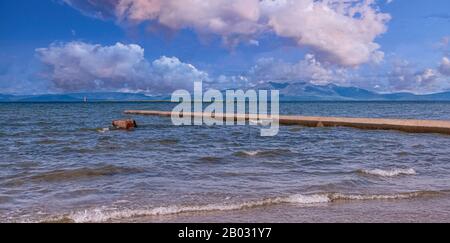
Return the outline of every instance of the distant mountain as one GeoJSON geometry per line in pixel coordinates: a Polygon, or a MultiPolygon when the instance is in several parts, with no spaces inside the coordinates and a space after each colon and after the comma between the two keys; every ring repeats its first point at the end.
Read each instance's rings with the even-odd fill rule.
{"type": "Polygon", "coordinates": [[[260,89],[276,89],[280,90],[280,99],[284,100],[295,101],[313,101],[328,100],[332,101],[353,100],[384,100],[381,94],[380,94],[363,89],[354,87],[344,87],[331,84],[327,85],[316,85],[306,82],[282,83],[277,83],[271,82],[267,84],[257,88],[260,89]]]}
{"type": "Polygon", "coordinates": [[[0,101],[8,101],[10,100],[15,96],[11,95],[0,94],[0,101]]]}
{"type": "Polygon", "coordinates": [[[158,97],[151,97],[144,94],[138,93],[130,93],[108,92],[103,92],[101,93],[74,93],[69,95],[73,97],[80,100],[84,100],[85,97],[88,101],[142,101],[153,100],[158,97]]]}
{"type": "Polygon", "coordinates": [[[22,97],[18,96],[14,97],[12,101],[29,102],[74,102],[83,101],[69,95],[59,95],[49,94],[47,95],[27,96],[22,97]]]}
{"type": "Polygon", "coordinates": [[[103,101],[148,101],[160,99],[167,99],[167,97],[151,97],[144,94],[127,93],[113,92],[103,92],[99,93],[80,93],[58,94],[32,95],[15,96],[11,95],[4,95],[0,94],[0,102],[82,102],[86,99],[88,101],[96,102],[103,101]]]}
{"type": "Polygon", "coordinates": [[[276,89],[280,90],[280,99],[287,101],[450,101],[450,92],[446,92],[424,95],[418,95],[411,93],[398,93],[382,94],[355,87],[345,87],[332,84],[326,85],[316,85],[306,82],[282,83],[274,83],[273,82],[257,87],[257,89],[276,89]]]}
{"type": "MultiPolygon", "coordinates": [[[[305,82],[285,83],[279,83],[271,82],[255,88],[268,90],[273,89],[280,90],[280,99],[283,101],[450,101],[450,92],[445,92],[433,94],[421,95],[417,95],[410,93],[398,93],[382,94],[355,87],[343,87],[332,84],[326,85],[316,85],[305,82]]],[[[111,101],[143,101],[170,100],[170,96],[148,96],[144,94],[138,93],[102,92],[90,93],[84,93],[53,94],[37,95],[29,95],[17,96],[4,94],[0,94],[0,102],[83,102],[85,98],[90,102],[111,101]]]]}
{"type": "Polygon", "coordinates": [[[426,95],[420,96],[424,99],[427,100],[444,101],[449,101],[450,99],[450,91],[448,92],[437,93],[435,94],[426,95]]]}

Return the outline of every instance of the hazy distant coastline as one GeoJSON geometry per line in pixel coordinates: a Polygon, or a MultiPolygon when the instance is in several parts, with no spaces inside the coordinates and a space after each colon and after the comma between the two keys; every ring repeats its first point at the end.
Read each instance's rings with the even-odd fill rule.
{"type": "MultiPolygon", "coordinates": [[[[344,87],[331,84],[324,86],[315,85],[303,82],[299,82],[285,86],[275,83],[271,83],[269,87],[259,87],[262,89],[280,89],[280,101],[450,101],[450,91],[438,93],[419,95],[406,92],[382,94],[359,88],[353,87],[344,87]]],[[[84,93],[45,94],[33,95],[20,95],[0,94],[0,102],[83,102],[85,99],[90,102],[120,101],[133,102],[170,102],[170,95],[164,95],[152,96],[140,93],[104,92],[86,92],[84,93]]]]}

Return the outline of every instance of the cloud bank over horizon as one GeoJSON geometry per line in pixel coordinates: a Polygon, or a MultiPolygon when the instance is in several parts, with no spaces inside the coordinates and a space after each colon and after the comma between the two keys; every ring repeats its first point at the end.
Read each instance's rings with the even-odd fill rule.
{"type": "Polygon", "coordinates": [[[227,89],[234,88],[251,88],[266,87],[270,83],[287,83],[306,82],[316,85],[323,85],[334,84],[344,86],[356,86],[374,90],[374,86],[378,86],[377,91],[405,91],[418,93],[439,91],[443,88],[450,88],[450,84],[445,77],[447,65],[445,56],[441,66],[417,71],[417,69],[413,64],[406,61],[397,61],[391,64],[391,68],[386,75],[379,70],[373,79],[368,78],[358,70],[327,66],[318,61],[314,54],[306,54],[303,59],[295,63],[288,62],[274,58],[261,58],[247,71],[241,75],[223,75],[213,76],[189,63],[182,62],[179,58],[163,56],[153,61],[147,60],[144,56],[144,48],[136,44],[123,44],[119,42],[109,46],[75,41],[66,43],[53,43],[49,47],[36,49],[36,56],[44,66],[41,74],[46,79],[51,81],[54,91],[65,92],[88,91],[94,90],[103,91],[141,92],[153,95],[166,95],[178,89],[192,90],[194,81],[203,81],[205,88],[227,89]]]}
{"type": "Polygon", "coordinates": [[[44,69],[41,74],[47,79],[51,81],[55,90],[67,92],[97,90],[139,92],[143,92],[151,94],[167,94],[177,89],[192,90],[194,81],[203,81],[206,87],[222,89],[233,88],[251,88],[271,82],[286,82],[303,80],[315,84],[322,85],[327,84],[336,79],[337,73],[333,70],[325,68],[316,60],[314,55],[310,54],[306,55],[305,59],[293,64],[270,58],[262,58],[245,74],[238,76],[232,76],[220,75],[216,77],[210,76],[207,72],[197,69],[194,65],[180,61],[177,57],[169,57],[163,56],[153,61],[144,58],[144,48],[138,45],[117,43],[110,46],[75,41],[67,43],[53,43],[49,47],[36,49],[37,58],[43,63],[44,69]]]}

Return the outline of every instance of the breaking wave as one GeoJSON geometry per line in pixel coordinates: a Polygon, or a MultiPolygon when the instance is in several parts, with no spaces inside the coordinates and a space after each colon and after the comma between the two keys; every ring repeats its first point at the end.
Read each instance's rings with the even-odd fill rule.
{"type": "Polygon", "coordinates": [[[239,157],[250,156],[255,156],[259,154],[260,153],[262,152],[260,151],[257,150],[253,151],[241,151],[234,154],[239,157]]]}
{"type": "Polygon", "coordinates": [[[96,130],[100,133],[105,133],[111,130],[109,129],[111,128],[100,128],[96,130]]]}
{"type": "Polygon", "coordinates": [[[58,222],[74,222],[78,223],[95,222],[105,222],[129,218],[172,215],[186,213],[212,212],[223,211],[232,211],[241,210],[258,207],[268,206],[286,203],[302,205],[314,205],[325,204],[340,201],[373,200],[390,200],[409,199],[423,197],[435,196],[444,193],[436,191],[421,191],[417,192],[413,192],[393,194],[374,194],[370,195],[333,193],[315,194],[308,195],[296,194],[284,197],[277,197],[240,203],[228,204],[211,204],[195,206],[168,206],[145,209],[134,209],[112,210],[101,208],[86,210],[72,213],[68,215],[49,221],[58,222]]]}
{"type": "Polygon", "coordinates": [[[383,169],[364,170],[360,170],[357,172],[364,174],[379,176],[384,177],[393,177],[403,175],[416,175],[416,171],[414,169],[410,168],[405,169],[401,169],[395,168],[397,169],[381,170],[383,169]]]}
{"type": "Polygon", "coordinates": [[[245,151],[241,151],[234,153],[235,156],[240,157],[252,157],[256,156],[261,157],[271,157],[282,156],[287,154],[292,153],[292,151],[287,149],[271,149],[267,150],[257,150],[245,151]]]}

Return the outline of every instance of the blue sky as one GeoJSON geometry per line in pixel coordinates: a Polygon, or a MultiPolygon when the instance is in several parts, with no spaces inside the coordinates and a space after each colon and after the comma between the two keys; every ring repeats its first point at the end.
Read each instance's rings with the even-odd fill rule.
{"type": "Polygon", "coordinates": [[[321,85],[334,84],[346,86],[356,86],[380,92],[410,91],[418,94],[450,90],[449,38],[450,34],[450,2],[446,0],[425,1],[421,0],[365,1],[354,0],[349,6],[340,0],[321,1],[303,0],[250,0],[236,1],[212,0],[206,5],[197,0],[174,1],[146,0],[1,0],[0,5],[0,93],[16,93],[20,94],[89,91],[125,91],[155,94],[166,93],[177,88],[188,88],[194,79],[201,79],[212,87],[224,88],[237,87],[262,87],[269,82],[292,82],[305,81],[321,85]]]}

